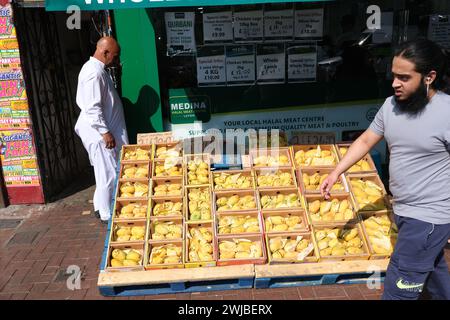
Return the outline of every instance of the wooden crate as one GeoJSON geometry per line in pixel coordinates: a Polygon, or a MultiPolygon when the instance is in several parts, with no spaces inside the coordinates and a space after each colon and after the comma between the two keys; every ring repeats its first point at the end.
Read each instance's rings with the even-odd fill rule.
{"type": "Polygon", "coordinates": [[[152,153],[153,151],[153,145],[149,144],[150,145],[126,145],[122,146],[121,155],[121,163],[131,163],[137,161],[137,159],[131,160],[125,160],[125,156],[126,152],[130,151],[134,151],[138,149],[138,148],[141,149],[148,151],[148,160],[141,160],[150,162],[152,153]]]}
{"type": "Polygon", "coordinates": [[[211,158],[210,154],[186,154],[183,156],[184,170],[184,181],[186,186],[197,186],[195,187],[201,186],[212,185],[211,163],[211,158]],[[191,184],[188,178],[189,168],[189,162],[198,159],[199,159],[203,161],[207,164],[208,178],[208,182],[207,183],[195,184],[191,184]]]}
{"type": "Polygon", "coordinates": [[[250,211],[259,210],[259,208],[257,196],[255,191],[253,190],[243,190],[239,191],[218,191],[214,192],[213,201],[214,214],[221,213],[234,213],[232,212],[240,213],[244,213],[250,211]],[[255,208],[249,208],[238,210],[224,210],[218,211],[217,202],[218,198],[225,197],[229,198],[236,195],[239,196],[240,199],[245,196],[252,196],[254,199],[256,206],[255,208]]]}
{"type": "Polygon", "coordinates": [[[167,156],[161,156],[161,154],[157,156],[158,149],[162,147],[166,147],[168,149],[176,148],[174,149],[179,152],[177,157],[182,157],[183,155],[183,153],[182,142],[176,141],[174,142],[170,142],[158,143],[154,144],[154,151],[152,154],[152,159],[161,160],[163,160],[167,158],[167,156]]]}
{"type": "Polygon", "coordinates": [[[184,268],[185,255],[183,241],[175,240],[167,240],[165,241],[148,241],[146,244],[146,253],[144,262],[145,270],[161,269],[184,268]],[[150,256],[153,248],[163,246],[170,244],[174,245],[177,247],[181,248],[181,259],[180,263],[164,264],[150,264],[150,256]]]}
{"type": "Polygon", "coordinates": [[[267,255],[264,238],[262,235],[254,235],[238,236],[228,235],[226,236],[218,236],[216,239],[216,244],[218,255],[217,266],[224,266],[246,264],[265,264],[267,260],[267,255]],[[262,257],[258,258],[253,258],[231,259],[220,259],[220,251],[219,246],[222,241],[233,241],[236,239],[242,239],[249,240],[253,242],[258,241],[261,243],[261,247],[262,257]]]}
{"type": "Polygon", "coordinates": [[[292,167],[288,168],[282,167],[277,168],[271,167],[273,168],[266,167],[264,168],[254,168],[256,185],[259,190],[266,189],[271,189],[278,188],[276,189],[289,188],[296,188],[298,187],[297,183],[294,169],[292,167]],[[260,186],[258,182],[258,178],[262,175],[268,175],[266,174],[273,175],[278,173],[288,173],[291,175],[292,179],[292,184],[288,186],[260,186]]]}
{"type": "Polygon", "coordinates": [[[218,191],[222,191],[235,190],[233,191],[242,190],[247,190],[252,189],[254,190],[256,185],[255,180],[254,174],[253,170],[249,169],[245,169],[243,170],[234,170],[214,171],[212,173],[212,179],[214,190],[215,191],[220,192],[218,191]],[[229,189],[216,188],[218,187],[215,182],[215,177],[223,173],[229,175],[235,175],[239,174],[243,176],[248,177],[251,181],[251,187],[247,188],[227,188],[229,189]]]}
{"type": "Polygon", "coordinates": [[[109,236],[109,242],[111,245],[122,244],[126,245],[137,244],[142,244],[143,246],[146,237],[146,233],[144,233],[144,239],[142,240],[117,241],[116,232],[120,227],[144,227],[145,232],[146,232],[147,226],[147,220],[145,219],[140,219],[142,220],[125,221],[113,222],[112,225],[109,236]]]}
{"type": "Polygon", "coordinates": [[[132,161],[134,162],[121,163],[119,175],[119,179],[123,181],[133,180],[136,181],[147,181],[150,179],[152,170],[151,162],[147,161],[132,161]],[[131,166],[138,167],[143,165],[147,165],[147,177],[141,178],[132,178],[124,177],[124,167],[127,166],[131,166]]]}
{"type": "MultiPolygon", "coordinates": [[[[319,169],[312,168],[308,168],[304,167],[306,168],[298,169],[296,171],[297,182],[300,189],[301,193],[305,195],[308,194],[321,194],[320,189],[316,190],[306,189],[303,179],[303,174],[306,173],[309,177],[317,173],[321,176],[327,174],[329,175],[334,169],[330,168],[317,168],[319,169]]],[[[344,189],[342,190],[332,190],[332,192],[336,194],[341,193],[349,193],[349,188],[345,179],[345,177],[342,173],[339,177],[338,183],[340,182],[344,189]]]]}
{"type": "Polygon", "coordinates": [[[348,192],[347,194],[331,194],[330,199],[326,200],[320,195],[305,195],[304,199],[305,203],[305,206],[308,218],[311,225],[326,225],[340,223],[354,222],[358,220],[358,218],[353,201],[351,196],[348,192]],[[337,199],[340,201],[347,200],[349,204],[349,208],[353,211],[353,218],[351,219],[336,220],[326,221],[320,220],[322,221],[313,221],[311,213],[309,209],[309,204],[317,200],[322,201],[332,201],[333,199],[337,199]]]}
{"type": "Polygon", "coordinates": [[[318,262],[319,258],[319,254],[318,249],[315,242],[313,241],[312,236],[310,232],[298,232],[294,233],[287,233],[265,234],[266,245],[268,258],[268,264],[275,264],[296,263],[314,263],[318,262]],[[287,258],[282,258],[280,259],[274,258],[270,249],[270,240],[279,237],[283,239],[294,240],[299,236],[309,240],[313,246],[313,250],[304,260],[300,260],[287,258]]]}
{"type": "Polygon", "coordinates": [[[119,200],[115,201],[115,203],[113,213],[113,221],[118,221],[116,222],[123,221],[133,221],[137,220],[146,219],[149,215],[150,209],[149,202],[146,198],[145,200],[131,201],[133,200],[119,200]],[[120,214],[122,208],[127,205],[131,204],[134,203],[147,206],[146,216],[141,218],[119,218],[119,214],[120,214]]]}
{"type": "Polygon", "coordinates": [[[179,178],[183,178],[183,167],[182,158],[172,158],[174,159],[164,160],[154,160],[153,162],[152,175],[152,179],[157,178],[172,178],[176,177],[179,178]],[[175,175],[169,175],[166,171],[157,175],[156,171],[156,167],[159,166],[166,166],[164,165],[168,166],[165,169],[175,166],[179,169],[178,170],[179,174],[175,175]]]}
{"type": "Polygon", "coordinates": [[[291,156],[290,147],[282,147],[280,148],[259,148],[250,150],[250,156],[251,166],[254,168],[262,168],[266,167],[277,168],[293,168],[293,162],[291,156]],[[283,165],[269,165],[271,164],[263,165],[255,165],[255,159],[262,156],[271,157],[287,156],[288,160],[288,163],[283,165]]]}
{"type": "MultiPolygon", "coordinates": [[[[371,153],[368,153],[361,159],[367,161],[370,167],[370,171],[354,171],[352,172],[348,171],[344,173],[348,174],[357,174],[372,173],[376,173],[378,172],[376,168],[375,164],[370,154],[371,153]]],[[[339,157],[339,161],[341,161],[344,157],[340,150],[341,147],[349,148],[351,145],[351,143],[343,143],[339,144],[336,144],[336,150],[339,157]]]]}
{"type": "Polygon", "coordinates": [[[153,198],[152,196],[150,203],[151,203],[150,218],[150,219],[158,217],[172,218],[172,217],[176,218],[177,217],[183,217],[183,206],[184,208],[183,201],[183,197],[179,196],[178,197],[174,196],[172,197],[161,197],[153,198]],[[179,215],[175,214],[167,215],[154,215],[153,211],[156,204],[161,204],[165,202],[171,202],[175,203],[180,202],[182,205],[181,212],[179,215]]]}
{"type": "Polygon", "coordinates": [[[244,211],[237,213],[231,213],[217,212],[215,216],[216,226],[216,233],[218,236],[231,235],[229,234],[236,236],[245,236],[251,234],[263,234],[263,231],[264,232],[262,219],[260,214],[258,211],[254,210],[255,211],[244,211]],[[258,219],[259,231],[255,232],[227,233],[220,233],[219,230],[220,227],[219,224],[220,219],[226,217],[247,217],[247,216],[258,219]]]}
{"type": "Polygon", "coordinates": [[[148,182],[144,182],[139,180],[132,179],[128,179],[126,180],[119,180],[116,192],[116,197],[114,198],[118,200],[116,201],[134,201],[132,202],[148,200],[149,196],[150,189],[149,180],[146,181],[148,182]],[[139,183],[146,184],[148,187],[148,191],[146,196],[138,197],[121,197],[121,192],[120,188],[126,183],[130,183],[135,184],[136,182],[139,183]]]}
{"type": "Polygon", "coordinates": [[[349,174],[345,176],[349,187],[350,192],[354,202],[356,211],[358,212],[363,211],[376,211],[371,208],[365,208],[359,204],[354,193],[353,187],[351,183],[351,179],[360,179],[364,181],[370,181],[374,183],[382,189],[382,195],[385,207],[385,208],[379,210],[379,211],[390,210],[391,208],[390,202],[385,188],[383,183],[380,178],[377,174],[349,174]]]}
{"type": "Polygon", "coordinates": [[[308,219],[305,210],[301,209],[299,210],[291,210],[287,211],[277,210],[273,211],[267,210],[262,213],[262,217],[264,228],[264,232],[267,234],[276,234],[281,233],[285,234],[290,233],[304,233],[310,231],[308,219]],[[273,216],[281,216],[285,218],[292,216],[299,216],[302,221],[298,229],[290,231],[268,231],[266,222],[267,218],[271,217],[273,216]]]}
{"type": "Polygon", "coordinates": [[[186,237],[185,244],[185,254],[186,252],[185,261],[185,268],[209,267],[213,267],[216,266],[217,260],[217,248],[215,245],[215,231],[214,222],[200,223],[187,222],[185,225],[185,233],[186,237]],[[211,243],[213,250],[213,260],[209,261],[205,261],[191,262],[189,260],[189,248],[191,236],[190,235],[190,230],[193,228],[199,228],[201,227],[206,227],[210,231],[212,235],[212,239],[211,243]]]}
{"type": "Polygon", "coordinates": [[[185,189],[184,203],[183,205],[184,209],[183,214],[186,222],[204,222],[208,221],[209,222],[213,220],[214,211],[213,200],[213,195],[211,190],[211,186],[207,185],[205,186],[186,186],[185,189]],[[189,198],[190,191],[194,189],[199,189],[202,191],[207,191],[209,195],[210,201],[209,200],[210,210],[210,218],[208,219],[195,220],[191,220],[191,214],[189,206],[190,201],[189,198]]]}
{"type": "Polygon", "coordinates": [[[298,188],[284,188],[282,189],[266,189],[258,190],[257,194],[258,198],[258,204],[260,207],[263,215],[265,211],[288,211],[295,210],[304,209],[303,201],[298,188]],[[280,194],[287,195],[292,194],[295,193],[299,199],[300,205],[299,207],[279,208],[263,208],[261,201],[262,197],[267,195],[272,197],[280,194]]]}
{"type": "Polygon", "coordinates": [[[169,196],[182,196],[184,195],[183,190],[184,192],[183,183],[183,178],[181,177],[157,177],[159,178],[154,177],[151,181],[150,194],[151,197],[156,198],[163,198],[169,196]],[[155,190],[154,192],[155,187],[165,184],[180,184],[180,193],[176,195],[155,195],[155,190]]]}
{"type": "Polygon", "coordinates": [[[144,250],[144,243],[140,243],[142,244],[125,244],[109,245],[108,250],[106,258],[107,259],[106,266],[105,270],[109,272],[121,272],[138,271],[143,270],[144,250]],[[115,267],[111,267],[111,259],[112,259],[111,255],[114,249],[118,249],[125,250],[132,249],[138,251],[141,255],[141,261],[139,266],[131,266],[115,267]]]}
{"type": "MultiPolygon", "coordinates": [[[[392,253],[390,254],[381,254],[375,253],[371,242],[365,226],[363,222],[367,219],[373,216],[380,217],[378,216],[386,215],[390,218],[391,222],[391,223],[395,225],[394,217],[393,216],[393,212],[388,210],[383,211],[371,212],[360,212],[359,214],[361,222],[361,225],[368,247],[371,261],[372,260],[389,259],[392,253]]],[[[392,241],[392,236],[391,239],[392,241]]],[[[394,249],[394,244],[393,247],[394,249]]]]}
{"type": "Polygon", "coordinates": [[[368,260],[370,255],[367,243],[360,223],[345,223],[347,224],[341,223],[343,224],[332,224],[317,226],[312,225],[312,230],[313,240],[317,243],[314,245],[318,248],[320,261],[337,261],[364,260],[368,260]],[[363,244],[363,248],[364,254],[352,254],[341,256],[322,256],[320,253],[320,249],[318,245],[318,242],[316,238],[316,232],[325,228],[332,229],[338,228],[342,230],[343,229],[351,229],[356,227],[358,230],[358,235],[361,240],[363,244]]]}
{"type": "Polygon", "coordinates": [[[177,240],[181,240],[181,241],[185,238],[184,234],[184,230],[183,219],[180,215],[180,217],[168,217],[170,218],[162,217],[154,217],[153,215],[149,221],[148,226],[147,237],[146,241],[156,241],[177,240]],[[181,238],[173,239],[168,238],[162,239],[153,239],[153,235],[155,234],[155,225],[158,223],[170,223],[176,225],[181,225],[182,235],[181,233],[181,238]]]}
{"type": "Polygon", "coordinates": [[[323,144],[325,145],[296,145],[292,146],[292,155],[295,168],[301,168],[299,169],[306,168],[335,168],[339,160],[336,150],[334,145],[329,145],[323,144]],[[297,164],[295,160],[295,154],[301,150],[305,152],[312,150],[317,150],[318,146],[320,146],[321,150],[326,150],[330,151],[333,156],[336,162],[332,165],[311,165],[307,166],[302,164],[302,165],[297,164]]]}

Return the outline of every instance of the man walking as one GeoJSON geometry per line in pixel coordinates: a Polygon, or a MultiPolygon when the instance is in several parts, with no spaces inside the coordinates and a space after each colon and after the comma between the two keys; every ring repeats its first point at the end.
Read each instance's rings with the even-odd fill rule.
{"type": "Polygon", "coordinates": [[[390,189],[393,195],[393,206],[395,221],[399,230],[398,239],[387,270],[384,289],[383,299],[418,299],[425,286],[434,299],[450,299],[450,276],[444,255],[444,249],[450,236],[450,96],[442,92],[446,84],[446,58],[440,47],[428,40],[419,40],[403,44],[395,53],[392,69],[395,95],[387,99],[378,112],[369,129],[354,142],[343,159],[321,186],[322,195],[328,198],[331,189],[340,174],[346,171],[366,154],[384,137],[387,142],[390,153],[390,189]]]}
{"type": "Polygon", "coordinates": [[[112,37],[103,37],[98,41],[95,54],[83,66],[79,75],[76,101],[81,111],[75,129],[89,155],[90,162],[94,169],[96,187],[93,200],[95,213],[106,225],[111,214],[110,209],[115,180],[117,174],[116,170],[118,159],[122,145],[128,144],[128,139],[122,103],[110,76],[104,68],[119,64],[120,48],[117,42],[112,37]]]}

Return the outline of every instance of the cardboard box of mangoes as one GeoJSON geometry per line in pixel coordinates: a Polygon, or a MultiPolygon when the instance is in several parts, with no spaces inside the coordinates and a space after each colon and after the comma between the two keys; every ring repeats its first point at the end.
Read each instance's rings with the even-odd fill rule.
{"type": "Polygon", "coordinates": [[[186,268],[204,267],[212,267],[216,266],[217,258],[217,248],[215,245],[215,241],[214,222],[201,223],[187,222],[185,225],[185,236],[186,234],[185,245],[186,258],[185,265],[186,268]]]}
{"type": "Polygon", "coordinates": [[[316,263],[319,259],[319,255],[317,247],[310,232],[297,232],[293,233],[265,234],[267,253],[268,251],[268,258],[269,264],[300,263],[316,263]]]}
{"type": "Polygon", "coordinates": [[[360,212],[359,215],[361,219],[361,223],[362,229],[367,240],[370,255],[370,259],[386,259],[390,257],[393,251],[398,235],[398,230],[393,217],[393,212],[386,210],[387,211],[369,212],[360,212]]]}

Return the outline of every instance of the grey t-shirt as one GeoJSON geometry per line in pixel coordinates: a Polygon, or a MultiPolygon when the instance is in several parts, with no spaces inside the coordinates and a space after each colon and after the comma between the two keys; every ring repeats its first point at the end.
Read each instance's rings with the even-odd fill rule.
{"type": "Polygon", "coordinates": [[[374,132],[385,137],[390,153],[390,162],[389,166],[390,178],[389,184],[393,197],[393,209],[397,215],[408,217],[434,224],[450,224],[450,96],[438,91],[419,116],[413,117],[399,110],[393,97],[388,98],[378,112],[369,128],[374,132]]]}

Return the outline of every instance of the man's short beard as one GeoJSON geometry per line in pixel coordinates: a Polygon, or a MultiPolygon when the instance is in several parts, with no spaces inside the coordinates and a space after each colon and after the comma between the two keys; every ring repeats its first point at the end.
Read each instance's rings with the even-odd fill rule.
{"type": "Polygon", "coordinates": [[[425,108],[429,101],[426,85],[424,83],[422,77],[419,87],[410,97],[405,100],[399,100],[396,96],[395,98],[398,106],[401,111],[409,114],[413,116],[419,115],[425,108]]]}

